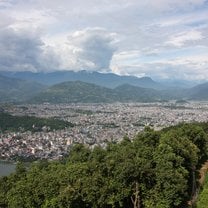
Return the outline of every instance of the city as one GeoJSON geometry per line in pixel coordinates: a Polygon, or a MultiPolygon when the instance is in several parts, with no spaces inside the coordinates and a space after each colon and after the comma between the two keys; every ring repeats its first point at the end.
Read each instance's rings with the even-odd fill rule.
{"type": "Polygon", "coordinates": [[[189,123],[194,121],[199,122],[204,122],[208,121],[208,102],[181,102],[170,101],[172,102],[156,103],[133,103],[93,104],[62,104],[54,105],[47,103],[39,105],[11,105],[3,107],[5,111],[13,115],[21,116],[24,115],[46,118],[52,117],[58,119],[69,121],[74,124],[74,127],[67,127],[61,130],[56,130],[50,129],[45,126],[43,127],[41,132],[35,132],[25,131],[22,129],[18,132],[0,132],[0,158],[4,160],[13,160],[18,157],[30,160],[41,159],[60,159],[69,152],[73,144],[79,143],[84,144],[92,149],[96,146],[100,146],[104,149],[108,142],[120,142],[124,136],[128,136],[132,140],[137,133],[143,130],[147,126],[159,130],[166,127],[176,125],[183,122],[189,123]]]}

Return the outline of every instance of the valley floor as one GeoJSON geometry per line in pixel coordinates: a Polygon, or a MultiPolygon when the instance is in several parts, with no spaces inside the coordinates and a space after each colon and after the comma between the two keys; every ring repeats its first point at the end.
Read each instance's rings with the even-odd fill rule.
{"type": "Polygon", "coordinates": [[[44,118],[55,118],[70,122],[75,126],[59,130],[47,129],[40,132],[35,132],[25,131],[0,133],[0,141],[1,157],[5,159],[11,158],[18,154],[19,157],[40,158],[45,158],[56,159],[61,157],[67,153],[72,144],[77,143],[87,144],[91,149],[98,145],[104,148],[108,142],[114,141],[116,142],[121,140],[125,135],[132,139],[137,133],[143,130],[145,126],[149,126],[157,130],[184,122],[188,123],[197,121],[198,122],[204,122],[208,121],[208,102],[194,102],[178,104],[173,101],[172,102],[162,103],[134,103],[94,104],[65,104],[53,105],[49,104],[35,105],[27,105],[3,106],[5,111],[13,115],[20,116],[34,116],[44,118]]]}

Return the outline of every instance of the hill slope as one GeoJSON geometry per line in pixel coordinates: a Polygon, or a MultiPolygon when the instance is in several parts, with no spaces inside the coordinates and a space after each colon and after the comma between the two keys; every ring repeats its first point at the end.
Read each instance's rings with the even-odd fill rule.
{"type": "Polygon", "coordinates": [[[92,84],[79,81],[73,82],[66,82],[59,84],[53,86],[40,93],[32,99],[31,98],[30,102],[39,103],[47,102],[52,103],[91,103],[114,102],[127,102],[131,101],[138,102],[149,102],[157,100],[160,98],[160,93],[155,90],[142,88],[129,85],[123,85],[114,89],[111,89],[92,84]]]}
{"type": "Polygon", "coordinates": [[[110,102],[114,101],[114,94],[113,90],[95,85],[78,81],[74,81],[76,82],[66,82],[59,84],[53,86],[40,93],[31,100],[31,102],[40,103],[46,102],[55,103],[76,103],[81,102],[85,103],[102,102],[110,102]]]}
{"type": "Polygon", "coordinates": [[[115,88],[114,92],[115,91],[116,92],[118,97],[119,97],[120,101],[129,102],[133,101],[134,102],[148,102],[155,101],[161,99],[161,96],[159,91],[152,89],[138,87],[127,84],[125,84],[115,88]]]}
{"type": "Polygon", "coordinates": [[[195,100],[208,100],[208,82],[201,84],[194,87],[188,90],[187,93],[188,99],[195,100]]]}
{"type": "Polygon", "coordinates": [[[11,78],[0,75],[0,102],[14,102],[23,101],[32,97],[36,94],[45,89],[45,86],[41,84],[34,82],[22,80],[21,79],[11,78]]]}

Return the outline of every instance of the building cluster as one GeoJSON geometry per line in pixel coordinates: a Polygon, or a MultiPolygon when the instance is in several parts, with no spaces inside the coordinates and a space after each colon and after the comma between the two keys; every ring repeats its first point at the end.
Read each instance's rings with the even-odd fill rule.
{"type": "Polygon", "coordinates": [[[76,125],[74,127],[66,128],[62,130],[56,130],[37,132],[33,133],[29,131],[23,132],[10,132],[0,133],[0,158],[9,160],[18,157],[28,158],[31,159],[38,158],[57,159],[67,154],[72,145],[76,143],[82,143],[87,145],[91,148],[97,145],[104,147],[106,146],[107,142],[114,141],[119,142],[125,135],[132,139],[137,133],[143,130],[145,126],[151,126],[152,128],[159,129],[169,126],[175,125],[182,122],[189,122],[196,121],[201,122],[208,121],[208,102],[194,102],[179,104],[174,103],[176,102],[169,102],[167,103],[147,103],[143,104],[139,103],[134,103],[94,104],[67,104],[53,105],[49,104],[35,105],[22,105],[8,106],[4,109],[13,115],[28,115],[47,118],[51,117],[68,121],[76,125]]]}

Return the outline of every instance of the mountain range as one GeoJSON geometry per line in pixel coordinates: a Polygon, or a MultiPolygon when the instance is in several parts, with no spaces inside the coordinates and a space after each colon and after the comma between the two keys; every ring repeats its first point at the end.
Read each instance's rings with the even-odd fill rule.
{"type": "Polygon", "coordinates": [[[161,89],[164,87],[163,85],[154,81],[149,77],[143,77],[139,78],[134,76],[121,76],[111,73],[107,73],[91,72],[83,70],[84,71],[77,71],[79,72],[71,71],[58,71],[47,73],[41,72],[35,73],[27,71],[25,72],[3,72],[5,71],[0,72],[3,76],[6,76],[12,78],[16,78],[31,81],[38,82],[44,85],[52,86],[53,85],[68,81],[80,81],[88,83],[90,83],[109,88],[114,88],[121,85],[126,84],[130,84],[132,85],[146,88],[161,89]]]}
{"type": "Polygon", "coordinates": [[[22,72],[0,72],[0,102],[18,102],[41,103],[47,102],[52,103],[76,103],[80,102],[87,103],[94,102],[92,103],[107,102],[150,102],[174,99],[193,100],[208,100],[208,82],[190,88],[170,87],[165,86],[165,85],[155,81],[148,77],[139,78],[131,76],[121,76],[110,73],[108,74],[104,74],[97,72],[92,72],[90,73],[86,71],[77,72],[67,71],[58,72],[44,73],[22,72]]]}

